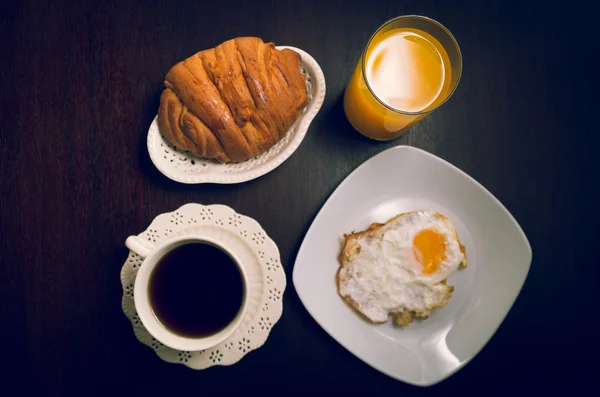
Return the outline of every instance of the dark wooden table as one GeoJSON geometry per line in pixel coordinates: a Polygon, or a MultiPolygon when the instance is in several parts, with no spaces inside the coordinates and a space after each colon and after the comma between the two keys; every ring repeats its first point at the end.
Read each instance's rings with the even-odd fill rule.
{"type": "Polygon", "coordinates": [[[537,390],[581,387],[593,379],[597,356],[599,269],[598,167],[594,155],[598,152],[597,103],[598,86],[594,13],[573,2],[460,1],[269,1],[159,1],[45,2],[17,1],[0,4],[0,326],[3,386],[13,382],[21,395],[220,395],[249,392],[260,395],[336,391],[343,395],[479,394],[505,387],[537,390]],[[354,168],[378,152],[400,143],[420,147],[455,164],[487,187],[515,216],[530,240],[534,254],[531,270],[522,292],[500,329],[476,358],[457,374],[433,388],[421,389],[388,378],[354,357],[324,332],[305,311],[291,283],[293,264],[304,234],[327,197],[354,168]],[[225,204],[258,220],[278,245],[288,278],[283,316],[264,346],[233,366],[197,372],[161,361],[151,350],[138,342],[121,310],[120,270],[128,252],[123,244],[127,235],[143,231],[155,216],[189,202],[225,204]],[[168,180],[151,164],[145,145],[147,129],[157,110],[165,73],[175,63],[200,50],[240,35],[253,35],[306,50],[318,60],[327,78],[327,100],[298,151],[278,169],[256,180],[238,185],[183,185],[168,180]],[[449,27],[461,45],[464,59],[463,80],[450,101],[398,141],[380,144],[360,137],[345,120],[340,97],[366,40],[381,23],[394,16],[413,13],[430,16],[449,27]]]}

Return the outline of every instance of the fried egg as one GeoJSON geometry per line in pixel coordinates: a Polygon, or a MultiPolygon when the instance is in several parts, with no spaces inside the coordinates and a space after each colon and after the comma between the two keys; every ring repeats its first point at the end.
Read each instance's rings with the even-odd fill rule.
{"type": "Polygon", "coordinates": [[[391,314],[397,323],[405,326],[415,318],[427,318],[433,308],[444,307],[451,297],[454,288],[445,284],[445,280],[460,267],[466,267],[467,262],[464,248],[452,223],[444,216],[436,212],[425,210],[401,214],[391,219],[386,224],[375,224],[365,231],[346,236],[345,246],[340,256],[341,265],[337,277],[339,295],[372,322],[381,323],[386,322],[391,314]]]}

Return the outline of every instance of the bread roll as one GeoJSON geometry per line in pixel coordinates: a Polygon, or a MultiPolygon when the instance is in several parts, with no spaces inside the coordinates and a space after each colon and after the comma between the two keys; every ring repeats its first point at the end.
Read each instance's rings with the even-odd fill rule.
{"type": "Polygon", "coordinates": [[[158,118],[159,129],[166,139],[180,149],[189,151],[197,157],[215,159],[221,162],[240,162],[257,156],[269,149],[282,138],[298,117],[308,101],[304,76],[300,70],[300,54],[288,49],[277,50],[273,43],[264,43],[261,39],[253,37],[243,37],[227,41],[212,49],[202,51],[175,65],[166,75],[165,88],[161,96],[158,118]]]}

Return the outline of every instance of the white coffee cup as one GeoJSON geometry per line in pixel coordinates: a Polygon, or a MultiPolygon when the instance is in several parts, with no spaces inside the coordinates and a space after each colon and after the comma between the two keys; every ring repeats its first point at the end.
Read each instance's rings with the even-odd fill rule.
{"type": "Polygon", "coordinates": [[[140,320],[148,332],[157,340],[167,346],[177,350],[188,351],[195,351],[204,350],[216,346],[231,336],[240,326],[247,310],[248,302],[248,279],[246,271],[237,257],[227,246],[208,237],[199,235],[187,235],[180,237],[176,237],[156,246],[140,237],[134,236],[128,237],[125,244],[130,250],[145,258],[138,271],[134,287],[134,302],[140,320]],[[160,323],[153,311],[148,296],[148,287],[150,276],[154,268],[167,253],[176,247],[192,243],[199,243],[210,244],[226,252],[235,262],[242,277],[244,288],[243,302],[237,315],[224,329],[215,334],[206,337],[192,338],[181,336],[171,331],[160,323]]]}

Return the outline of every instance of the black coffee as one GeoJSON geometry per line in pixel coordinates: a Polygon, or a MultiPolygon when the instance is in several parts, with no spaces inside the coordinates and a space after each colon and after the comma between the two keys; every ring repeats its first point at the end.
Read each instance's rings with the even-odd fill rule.
{"type": "Polygon", "coordinates": [[[198,243],[191,243],[176,247],[166,254],[155,267],[150,275],[148,291],[150,304],[158,320],[169,330],[182,336],[195,338],[209,336],[219,332],[234,320],[244,301],[244,286],[241,274],[235,262],[226,252],[210,244],[198,243]]]}

